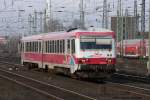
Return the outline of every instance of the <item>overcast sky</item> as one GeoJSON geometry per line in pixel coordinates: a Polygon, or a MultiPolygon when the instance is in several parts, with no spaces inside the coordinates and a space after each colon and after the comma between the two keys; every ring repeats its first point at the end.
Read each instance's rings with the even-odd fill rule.
{"type": "MultiPolygon", "coordinates": [[[[44,10],[46,7],[46,0],[0,0],[0,34],[13,34],[28,33],[28,16],[31,12],[32,15],[35,9],[37,10],[35,11],[44,11],[44,10]],[[23,12],[19,12],[19,10],[26,10],[23,12]],[[24,26],[24,28],[21,27],[24,26]]],[[[79,19],[79,1],[81,0],[52,0],[52,6],[53,18],[55,19],[59,19],[65,25],[69,25],[75,19],[79,19]],[[58,11],[64,11],[62,12],[56,12],[58,11]]],[[[99,11],[102,11],[103,1],[104,0],[84,0],[84,8],[86,13],[85,14],[86,17],[85,18],[86,26],[90,26],[92,25],[97,27],[101,27],[102,21],[102,12],[98,12],[97,13],[95,9],[98,7],[100,8],[99,11]],[[98,22],[96,22],[96,19],[98,19],[98,22]]],[[[130,8],[129,9],[129,15],[133,15],[134,7],[134,0],[122,0],[123,2],[123,9],[125,9],[127,7],[132,7],[130,8]]],[[[116,14],[117,4],[117,0],[108,0],[108,3],[110,3],[111,12],[109,17],[110,19],[110,16],[115,16],[116,14]]],[[[140,4],[142,0],[137,0],[138,2],[138,9],[139,15],[141,10],[141,6],[140,4]]],[[[146,0],[146,10],[147,12],[149,8],[148,3],[149,0],[146,0]]],[[[146,19],[146,22],[148,22],[147,20],[148,16],[146,19]]],[[[148,13],[145,14],[148,15],[148,13]]],[[[147,27],[149,26],[147,25],[146,25],[147,27]]]]}

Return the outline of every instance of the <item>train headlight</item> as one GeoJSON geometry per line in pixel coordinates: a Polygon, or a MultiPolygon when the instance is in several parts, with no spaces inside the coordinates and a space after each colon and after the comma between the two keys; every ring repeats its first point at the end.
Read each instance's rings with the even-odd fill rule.
{"type": "Polygon", "coordinates": [[[81,59],[77,61],[80,63],[85,63],[89,61],[89,59],[81,59]]]}
{"type": "Polygon", "coordinates": [[[111,64],[112,62],[111,58],[110,60],[109,58],[107,61],[108,64],[111,64]]]}
{"type": "Polygon", "coordinates": [[[82,63],[85,63],[87,61],[84,59],[82,59],[82,63]]]}

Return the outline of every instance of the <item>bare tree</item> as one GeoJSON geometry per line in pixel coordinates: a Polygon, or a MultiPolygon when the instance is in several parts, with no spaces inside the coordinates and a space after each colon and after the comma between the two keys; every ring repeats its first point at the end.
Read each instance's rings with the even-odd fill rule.
{"type": "Polygon", "coordinates": [[[46,32],[51,32],[64,30],[64,27],[62,23],[58,20],[52,20],[54,21],[49,21],[48,24],[47,29],[49,30],[46,32]]]}

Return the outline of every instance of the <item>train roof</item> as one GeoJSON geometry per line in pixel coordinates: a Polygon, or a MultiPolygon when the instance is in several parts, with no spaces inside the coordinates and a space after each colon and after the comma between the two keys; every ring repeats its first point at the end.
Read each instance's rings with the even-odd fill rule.
{"type": "MultiPolygon", "coordinates": [[[[125,39],[127,40],[123,40],[123,44],[127,46],[134,46],[141,45],[142,39],[125,39]]],[[[148,40],[146,39],[144,39],[146,46],[148,44],[148,40]]],[[[118,42],[117,45],[119,46],[121,42],[118,42]]]]}
{"type": "Polygon", "coordinates": [[[58,32],[52,32],[40,34],[39,35],[35,35],[24,37],[23,36],[22,41],[40,40],[45,39],[43,40],[52,39],[57,39],[55,38],[59,39],[61,38],[72,37],[77,36],[81,34],[88,34],[86,33],[90,34],[94,34],[109,35],[113,35],[114,37],[114,32],[106,29],[90,29],[86,30],[78,29],[77,30],[73,30],[69,32],[64,31],[58,32]]]}

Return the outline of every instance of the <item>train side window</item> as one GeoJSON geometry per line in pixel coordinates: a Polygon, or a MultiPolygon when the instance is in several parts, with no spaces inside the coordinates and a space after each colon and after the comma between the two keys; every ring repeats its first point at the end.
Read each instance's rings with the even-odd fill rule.
{"type": "Polygon", "coordinates": [[[25,48],[24,41],[22,44],[22,50],[24,53],[25,48]]]}
{"type": "Polygon", "coordinates": [[[34,42],[30,42],[30,52],[33,52],[34,50],[34,42]]]}
{"type": "Polygon", "coordinates": [[[56,53],[58,53],[59,44],[59,40],[56,40],[56,53]]]}
{"type": "Polygon", "coordinates": [[[21,43],[20,48],[21,52],[23,52],[23,43],[21,43]]]}
{"type": "Polygon", "coordinates": [[[46,54],[48,51],[48,41],[46,41],[46,54]]]}
{"type": "Polygon", "coordinates": [[[52,52],[50,53],[53,53],[54,49],[54,41],[52,41],[52,52]]]}
{"type": "Polygon", "coordinates": [[[66,52],[65,51],[65,40],[62,40],[62,53],[66,52]]]}
{"type": "Polygon", "coordinates": [[[48,53],[48,40],[47,42],[47,47],[46,45],[47,51],[46,53],[48,53]]]}
{"type": "Polygon", "coordinates": [[[34,46],[33,51],[34,53],[36,50],[36,45],[34,41],[33,44],[33,48],[34,46]]]}
{"type": "Polygon", "coordinates": [[[61,41],[57,40],[57,50],[56,48],[58,54],[60,50],[59,46],[61,44],[59,42],[61,41]]]}
{"type": "Polygon", "coordinates": [[[31,52],[31,42],[29,42],[29,52],[31,52]]]}
{"type": "Polygon", "coordinates": [[[36,52],[38,52],[38,42],[36,42],[36,52]]]}
{"type": "Polygon", "coordinates": [[[49,41],[49,53],[51,53],[51,41],[49,41]]]}
{"type": "Polygon", "coordinates": [[[41,42],[39,42],[39,47],[38,45],[39,51],[40,53],[41,51],[41,42]]]}
{"type": "Polygon", "coordinates": [[[51,41],[51,54],[53,50],[53,41],[51,41]]]}
{"type": "Polygon", "coordinates": [[[34,42],[34,52],[36,52],[36,42],[34,42]]]}
{"type": "Polygon", "coordinates": [[[36,41],[36,53],[38,50],[37,46],[38,46],[36,41]]]}
{"type": "Polygon", "coordinates": [[[47,41],[47,53],[49,53],[49,41],[47,41]]]}
{"type": "Polygon", "coordinates": [[[30,47],[28,46],[30,46],[28,41],[27,43],[27,52],[29,52],[30,47]]]}
{"type": "Polygon", "coordinates": [[[25,41],[25,52],[27,52],[27,43],[25,41]]]}
{"type": "Polygon", "coordinates": [[[30,42],[28,42],[28,53],[30,50],[30,42]]]}
{"type": "Polygon", "coordinates": [[[30,52],[30,42],[28,42],[28,52],[30,52]]]}
{"type": "Polygon", "coordinates": [[[31,42],[31,52],[34,52],[35,50],[35,42],[31,42]]]}
{"type": "Polygon", "coordinates": [[[53,53],[53,48],[54,50],[53,45],[54,44],[53,41],[50,42],[52,42],[51,47],[51,53],[53,53]]]}
{"type": "Polygon", "coordinates": [[[21,43],[20,47],[20,51],[23,52],[23,43],[21,43]]]}
{"type": "Polygon", "coordinates": [[[70,54],[70,40],[67,40],[67,53],[70,54]]]}
{"type": "Polygon", "coordinates": [[[23,41],[20,45],[20,51],[23,52],[23,41]]]}
{"type": "Polygon", "coordinates": [[[59,52],[62,53],[62,40],[60,40],[60,41],[59,45],[60,43],[59,47],[59,49],[60,47],[59,52]]]}
{"type": "Polygon", "coordinates": [[[35,42],[35,52],[37,52],[37,42],[35,42]]]}
{"type": "Polygon", "coordinates": [[[47,54],[49,51],[49,41],[47,41],[47,54]]]}
{"type": "Polygon", "coordinates": [[[44,41],[44,51],[46,54],[46,41],[44,41]]]}
{"type": "Polygon", "coordinates": [[[47,41],[47,53],[49,53],[49,41],[47,41]]]}
{"type": "Polygon", "coordinates": [[[27,52],[29,52],[29,42],[27,42],[27,52]]]}
{"type": "Polygon", "coordinates": [[[47,41],[47,54],[49,51],[49,41],[47,41]]]}
{"type": "Polygon", "coordinates": [[[34,45],[33,42],[30,42],[30,51],[31,53],[34,49],[34,45]]]}
{"type": "Polygon", "coordinates": [[[71,52],[72,54],[75,53],[75,40],[73,38],[71,41],[71,52]]]}
{"type": "Polygon", "coordinates": [[[33,52],[35,52],[35,42],[33,42],[33,52]]]}
{"type": "Polygon", "coordinates": [[[55,51],[55,41],[53,39],[53,54],[55,51]]]}
{"type": "Polygon", "coordinates": [[[55,51],[54,52],[55,54],[57,49],[56,44],[56,39],[54,43],[55,43],[55,48],[54,46],[55,50],[54,48],[55,51]]]}
{"type": "Polygon", "coordinates": [[[48,46],[47,44],[48,50],[48,54],[49,52],[50,47],[49,49],[49,47],[50,43],[49,45],[50,42],[48,40],[48,46]]]}
{"type": "Polygon", "coordinates": [[[27,43],[25,41],[25,53],[27,50],[27,43]]]}
{"type": "Polygon", "coordinates": [[[49,41],[49,54],[51,51],[51,41],[49,41]]]}

